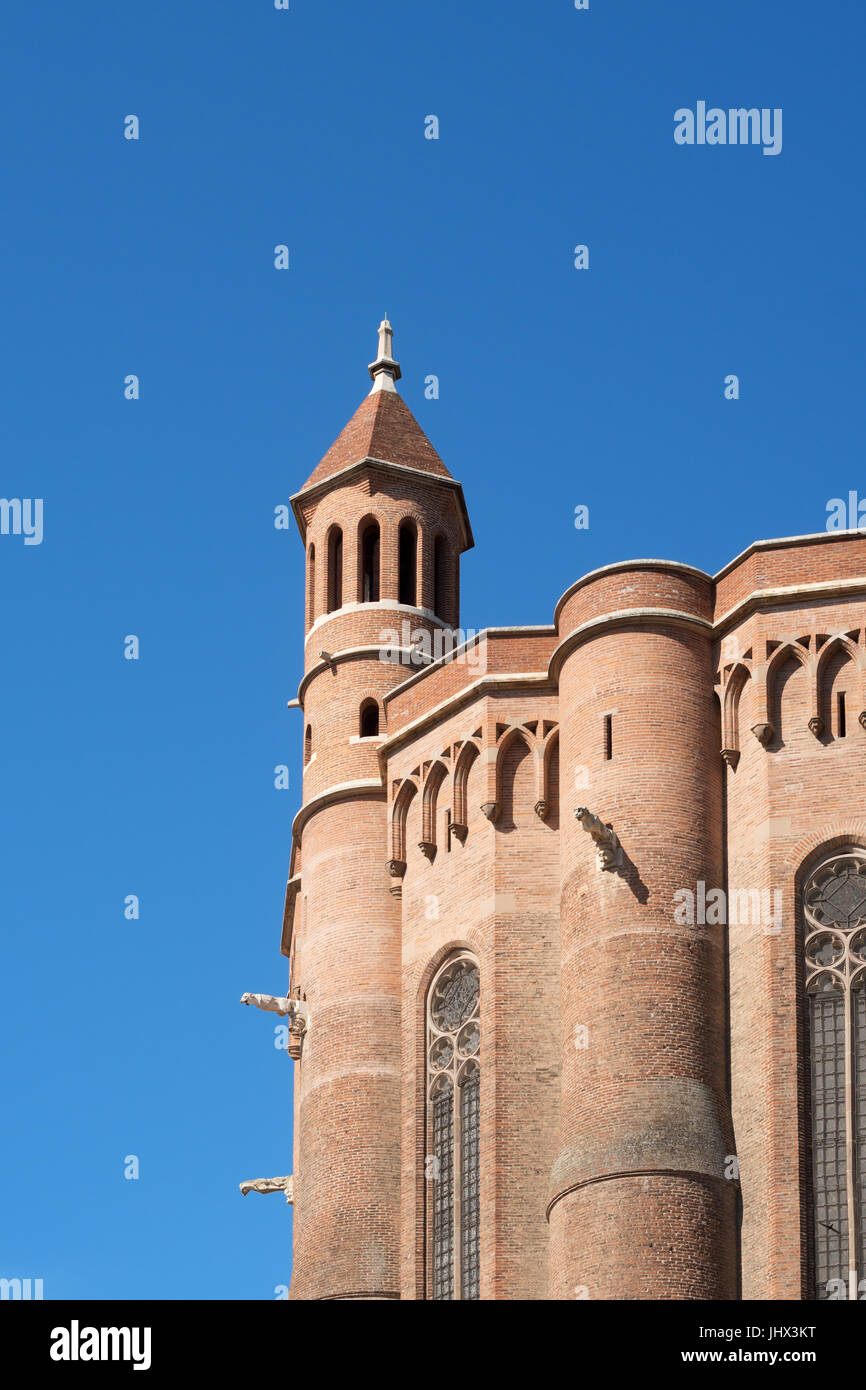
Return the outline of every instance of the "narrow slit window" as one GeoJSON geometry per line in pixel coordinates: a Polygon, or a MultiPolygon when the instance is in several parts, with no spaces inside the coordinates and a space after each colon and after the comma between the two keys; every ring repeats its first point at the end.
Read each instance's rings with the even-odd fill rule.
{"type": "Polygon", "coordinates": [[[435,538],[434,545],[433,575],[434,581],[433,610],[437,617],[444,619],[445,597],[447,582],[447,552],[445,538],[440,535],[435,538]]]}
{"type": "Polygon", "coordinates": [[[307,724],[304,740],[304,764],[308,763],[312,755],[312,734],[311,725],[307,724]]]}
{"type": "Polygon", "coordinates": [[[412,607],[416,606],[417,532],[414,523],[410,521],[405,521],[400,525],[398,540],[398,602],[412,607]]]}
{"type": "Polygon", "coordinates": [[[314,623],[316,617],[315,608],[315,583],[316,579],[315,568],[316,556],[315,545],[311,544],[309,548],[308,563],[308,627],[314,623]]]}
{"type": "Polygon", "coordinates": [[[845,692],[838,692],[837,697],[837,729],[839,738],[846,738],[846,696],[845,692]]]}
{"type": "Polygon", "coordinates": [[[328,545],[328,612],[333,611],[342,607],[343,549],[343,542],[342,531],[338,528],[334,528],[330,535],[328,545]]]}
{"type": "Polygon", "coordinates": [[[605,760],[611,760],[613,753],[612,726],[612,715],[604,715],[604,756],[605,760]]]}
{"type": "Polygon", "coordinates": [[[362,545],[362,583],[361,601],[365,603],[378,603],[380,595],[379,585],[380,561],[380,531],[377,523],[372,523],[364,530],[362,545]]]}

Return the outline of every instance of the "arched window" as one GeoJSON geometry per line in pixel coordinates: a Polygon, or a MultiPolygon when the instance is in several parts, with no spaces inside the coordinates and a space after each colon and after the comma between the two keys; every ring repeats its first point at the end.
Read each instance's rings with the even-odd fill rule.
{"type": "Polygon", "coordinates": [[[304,740],[304,764],[308,763],[312,755],[312,734],[311,725],[307,724],[304,740]]]}
{"type": "Polygon", "coordinates": [[[432,1157],[428,1225],[431,1256],[430,1297],[438,1301],[480,1299],[480,982],[478,966],[470,956],[462,952],[446,961],[432,982],[427,999],[427,1153],[432,1157]]]}
{"type": "Polygon", "coordinates": [[[331,612],[342,607],[343,538],[340,527],[333,527],[329,535],[328,542],[328,600],[327,611],[331,612]]]}
{"type": "Polygon", "coordinates": [[[447,563],[448,557],[447,540],[441,535],[437,535],[434,542],[433,569],[434,588],[433,601],[433,610],[437,617],[445,619],[445,610],[448,578],[447,563]]]}
{"type": "Polygon", "coordinates": [[[378,523],[374,521],[368,524],[363,531],[361,545],[361,588],[360,601],[366,603],[375,603],[379,601],[380,591],[380,531],[378,523]]]}
{"type": "Polygon", "coordinates": [[[374,698],[363,701],[360,712],[360,734],[362,738],[379,736],[379,706],[374,698]]]}
{"type": "Polygon", "coordinates": [[[414,607],[416,603],[417,539],[417,528],[412,520],[405,520],[400,524],[398,538],[398,602],[414,607]]]}
{"type": "Polygon", "coordinates": [[[315,544],[309,546],[307,577],[308,584],[307,593],[307,626],[311,627],[315,620],[315,544]]]}
{"type": "Polygon", "coordinates": [[[808,1051],[810,1076],[813,1255],[812,1295],[816,1300],[857,1299],[866,1293],[866,1038],[866,850],[852,848],[826,857],[810,874],[803,893],[808,1051]]]}

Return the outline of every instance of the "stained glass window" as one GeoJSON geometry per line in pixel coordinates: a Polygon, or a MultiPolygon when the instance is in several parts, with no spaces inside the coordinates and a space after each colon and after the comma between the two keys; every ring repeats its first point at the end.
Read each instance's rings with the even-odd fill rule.
{"type": "Polygon", "coordinates": [[[435,978],[428,994],[427,1027],[427,1064],[428,1156],[425,1169],[428,1180],[428,1232],[431,1244],[430,1287],[433,1300],[477,1300],[480,1296],[480,982],[478,968],[470,956],[462,953],[448,960],[435,978]]]}
{"type": "Polygon", "coordinates": [[[834,855],[815,867],[804,889],[806,991],[811,1093],[811,1149],[813,1205],[813,1295],[817,1300],[858,1299],[861,1281],[866,1281],[866,1225],[863,1208],[866,1192],[866,853],[859,850],[834,855]]]}

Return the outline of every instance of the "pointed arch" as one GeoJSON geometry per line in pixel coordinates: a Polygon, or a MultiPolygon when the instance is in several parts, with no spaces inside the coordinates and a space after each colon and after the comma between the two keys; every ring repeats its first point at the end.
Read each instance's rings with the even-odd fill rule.
{"type": "MultiPolygon", "coordinates": [[[[540,751],[536,750],[526,730],[519,726],[514,726],[504,734],[497,749],[496,768],[496,801],[500,808],[498,820],[503,831],[515,826],[515,795],[518,785],[525,781],[537,782],[537,776],[532,761],[536,752],[536,768],[541,757],[540,751]],[[530,760],[528,768],[522,767],[526,759],[530,760]]],[[[533,804],[531,789],[526,799],[529,804],[533,804]]]]}
{"type": "Polygon", "coordinates": [[[422,801],[422,832],[421,849],[431,859],[436,849],[436,817],[439,791],[448,771],[446,765],[438,759],[430,768],[425,779],[422,801]]]}
{"type": "Polygon", "coordinates": [[[862,1156],[866,1110],[866,971],[866,857],[859,837],[836,837],[808,856],[797,873],[798,931],[805,991],[804,1025],[807,1098],[805,1133],[810,1169],[810,1297],[819,1300],[858,1299],[866,1269],[866,1168],[862,1156]]]}
{"type": "Polygon", "coordinates": [[[780,711],[776,710],[780,695],[778,682],[780,671],[788,662],[795,661],[799,662],[807,672],[813,659],[807,649],[797,642],[785,642],[770,657],[764,669],[758,694],[759,722],[752,728],[755,735],[764,746],[780,738],[780,711]]]}
{"type": "Polygon", "coordinates": [[[547,736],[541,748],[539,796],[534,809],[541,819],[555,828],[558,824],[559,814],[559,728],[555,727],[547,736]]]}
{"type": "Polygon", "coordinates": [[[847,635],[838,634],[825,644],[818,657],[815,678],[815,713],[820,726],[820,732],[837,739],[847,737],[852,731],[853,725],[864,706],[864,694],[866,687],[864,680],[864,653],[847,635]]]}
{"type": "Polygon", "coordinates": [[[435,1301],[476,1300],[480,1298],[481,1230],[480,1180],[482,1135],[480,1121],[482,1040],[481,975],[478,960],[467,950],[458,950],[448,955],[434,976],[425,999],[426,1064],[425,1071],[425,1155],[434,1157],[431,1173],[425,1156],[426,1224],[429,1265],[426,1273],[427,1296],[435,1301]]]}
{"type": "Polygon", "coordinates": [[[743,662],[739,662],[729,671],[721,702],[722,756],[727,764],[735,769],[741,753],[739,729],[741,699],[746,686],[752,675],[751,670],[743,662]]]}
{"type": "Polygon", "coordinates": [[[472,765],[480,755],[480,750],[476,742],[470,740],[463,745],[458,756],[454,773],[454,784],[452,830],[461,839],[465,839],[468,829],[467,791],[469,775],[472,765]]]}
{"type": "Polygon", "coordinates": [[[394,800],[391,821],[391,860],[405,869],[406,861],[406,827],[409,808],[418,791],[418,787],[414,779],[408,777],[401,784],[394,800]]]}

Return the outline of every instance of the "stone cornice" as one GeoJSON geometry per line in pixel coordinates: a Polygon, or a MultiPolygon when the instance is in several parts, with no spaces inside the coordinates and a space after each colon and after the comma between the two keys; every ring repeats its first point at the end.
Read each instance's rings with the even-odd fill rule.
{"type": "Polygon", "coordinates": [[[408,618],[419,618],[432,623],[442,629],[448,629],[450,625],[440,618],[430,609],[401,603],[396,600],[380,599],[374,603],[347,602],[339,608],[320,615],[305,634],[305,647],[316,632],[321,630],[323,626],[332,620],[352,613],[379,614],[385,616],[404,615],[408,618]]]}
{"type": "Polygon", "coordinates": [[[726,1187],[739,1185],[739,1179],[730,1179],[721,1174],[714,1174],[700,1169],[659,1167],[616,1170],[595,1175],[575,1182],[557,1193],[548,1200],[545,1214],[549,1221],[552,1209],[565,1197],[583,1188],[603,1183],[646,1177],[669,1177],[699,1182],[715,1186],[721,1184],[726,1187]]]}
{"type": "Polygon", "coordinates": [[[364,799],[386,799],[386,789],[380,779],[362,779],[354,781],[335,785],[316,795],[302,805],[292,823],[292,837],[294,841],[300,841],[305,824],[316,811],[345,800],[364,799]]]}
{"type": "Polygon", "coordinates": [[[420,481],[429,486],[439,486],[452,492],[456,497],[463,535],[463,551],[473,548],[474,541],[462,486],[457,480],[424,470],[375,458],[371,456],[366,456],[337,471],[313,486],[303,488],[291,497],[290,501],[302,539],[306,544],[306,522],[303,514],[302,503],[311,500],[318,501],[322,496],[338,487],[347,485],[356,473],[368,467],[372,467],[390,472],[396,476],[420,481]]]}
{"type": "Polygon", "coordinates": [[[707,620],[682,611],[657,608],[641,608],[616,611],[590,620],[578,627],[557,646],[550,659],[549,674],[551,681],[558,682],[563,660],[573,651],[602,632],[625,628],[640,628],[660,625],[683,629],[711,639],[713,632],[712,624],[707,620]]]}
{"type": "Polygon", "coordinates": [[[801,600],[833,598],[843,601],[861,593],[866,593],[866,576],[860,578],[793,585],[753,591],[740,600],[714,623],[714,636],[722,637],[726,629],[733,626],[764,606],[770,607],[788,604],[801,600]]]}
{"type": "MultiPolygon", "coordinates": [[[[379,646],[348,648],[333,654],[330,660],[319,660],[304,676],[299,685],[296,700],[303,711],[303,698],[310,683],[314,677],[344,661],[351,660],[372,660],[381,661],[380,652],[384,649],[408,656],[417,655],[417,650],[413,648],[394,648],[389,645],[385,647],[379,646]]],[[[403,662],[388,662],[383,664],[398,666],[403,662]]],[[[425,674],[428,668],[424,668],[419,674],[425,674]]]]}
{"type": "Polygon", "coordinates": [[[656,570],[690,574],[706,581],[708,585],[712,583],[712,576],[698,568],[679,562],[656,559],[636,559],[632,560],[617,562],[592,570],[577,580],[565,591],[557,602],[554,612],[554,626],[558,629],[561,610],[566,601],[581,588],[604,575],[631,570],[656,570]]]}
{"type": "Polygon", "coordinates": [[[522,689],[537,692],[547,689],[554,689],[546,671],[525,673],[489,673],[483,675],[423,713],[400,730],[383,741],[378,753],[380,769],[384,778],[388,757],[404,743],[410,740],[429,726],[454,713],[463,704],[490,690],[507,690],[518,692],[522,689]]]}
{"type": "Polygon", "coordinates": [[[556,635],[556,628],[551,625],[521,625],[517,626],[501,626],[484,628],[473,634],[472,638],[462,643],[451,651],[431,661],[429,666],[415,672],[399,685],[395,687],[383,697],[386,704],[391,699],[404,692],[435,669],[442,669],[456,660],[461,653],[474,646],[480,646],[483,641],[503,635],[510,637],[547,635],[552,637],[556,635]]]}
{"type": "Polygon", "coordinates": [[[851,529],[804,534],[790,537],[760,540],[752,543],[732,560],[727,563],[713,578],[716,584],[745,560],[757,552],[775,549],[797,547],[821,543],[834,542],[856,539],[866,539],[866,531],[851,529]]]}

